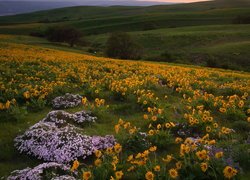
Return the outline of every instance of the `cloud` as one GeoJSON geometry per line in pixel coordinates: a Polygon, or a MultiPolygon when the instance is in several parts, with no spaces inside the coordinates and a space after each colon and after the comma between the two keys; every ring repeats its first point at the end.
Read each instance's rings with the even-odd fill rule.
{"type": "Polygon", "coordinates": [[[163,2],[170,2],[175,3],[186,2],[184,3],[194,2],[207,1],[209,0],[134,0],[137,1],[148,1],[163,2]]]}

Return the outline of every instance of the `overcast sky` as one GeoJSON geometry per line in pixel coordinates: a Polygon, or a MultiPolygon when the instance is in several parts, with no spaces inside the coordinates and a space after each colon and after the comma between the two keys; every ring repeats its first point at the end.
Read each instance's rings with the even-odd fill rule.
{"type": "MultiPolygon", "coordinates": [[[[149,1],[153,2],[151,1],[160,2],[194,2],[205,1],[209,1],[207,0],[111,0],[114,1],[149,1]]],[[[1,1],[58,1],[56,2],[65,1],[83,1],[84,3],[84,0],[0,0],[1,1]]],[[[95,1],[99,1],[97,0],[92,0],[95,1]]]]}
{"type": "Polygon", "coordinates": [[[205,1],[209,1],[207,0],[136,0],[139,1],[150,1],[163,2],[194,2],[205,1]]]}

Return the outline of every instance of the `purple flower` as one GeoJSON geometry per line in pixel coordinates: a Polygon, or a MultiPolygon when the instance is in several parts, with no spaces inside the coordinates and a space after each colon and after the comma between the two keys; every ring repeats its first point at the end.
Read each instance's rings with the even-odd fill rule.
{"type": "Polygon", "coordinates": [[[65,173],[66,174],[62,177],[64,178],[58,178],[61,177],[61,176],[55,173],[53,173],[54,177],[53,179],[59,179],[70,180],[74,180],[76,179],[72,176],[70,176],[70,167],[65,165],[56,163],[55,162],[52,162],[48,163],[44,163],[37,166],[33,168],[34,169],[28,167],[25,169],[21,170],[17,170],[13,171],[9,177],[8,176],[7,180],[42,180],[43,178],[42,176],[44,172],[48,170],[49,169],[50,171],[57,170],[59,169],[65,173]],[[67,174],[69,175],[66,175],[67,174]]]}
{"type": "Polygon", "coordinates": [[[71,161],[80,157],[84,159],[88,156],[92,155],[95,150],[99,150],[114,146],[115,142],[114,137],[108,135],[104,137],[96,136],[89,136],[81,134],[81,129],[77,128],[73,125],[66,122],[70,118],[74,119],[76,114],[70,114],[63,111],[51,111],[47,116],[47,117],[31,127],[22,135],[15,138],[15,145],[18,150],[22,153],[26,153],[29,155],[31,155],[43,160],[61,163],[67,163],[71,161]]]}

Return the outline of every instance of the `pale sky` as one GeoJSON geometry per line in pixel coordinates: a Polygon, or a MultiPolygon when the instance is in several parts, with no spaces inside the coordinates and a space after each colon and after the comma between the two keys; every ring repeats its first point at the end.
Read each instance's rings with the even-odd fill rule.
{"type": "MultiPolygon", "coordinates": [[[[210,1],[208,0],[110,0],[113,1],[149,1],[153,2],[151,1],[160,2],[188,2],[186,3],[190,2],[194,2],[205,1],[210,1]]],[[[58,1],[56,2],[65,1],[82,1],[80,0],[0,0],[1,1],[58,1]]],[[[92,0],[95,1],[99,1],[97,0],[92,0]]],[[[81,0],[83,1],[85,0],[81,0]]]]}
{"type": "Polygon", "coordinates": [[[187,2],[185,3],[192,2],[206,1],[209,1],[207,0],[135,0],[138,1],[149,1],[162,2],[187,2]]]}

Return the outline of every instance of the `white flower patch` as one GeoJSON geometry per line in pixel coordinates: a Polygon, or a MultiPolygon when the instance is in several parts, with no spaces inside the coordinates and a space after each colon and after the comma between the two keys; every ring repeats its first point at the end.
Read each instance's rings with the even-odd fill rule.
{"type": "Polygon", "coordinates": [[[22,135],[15,138],[15,145],[20,152],[25,152],[29,155],[35,156],[39,159],[42,159],[46,161],[52,161],[61,163],[65,162],[69,162],[78,157],[85,158],[93,153],[94,149],[92,145],[92,138],[89,136],[87,136],[77,133],[73,125],[68,125],[64,127],[59,128],[52,122],[39,122],[33,126],[22,135]]]}
{"type": "Polygon", "coordinates": [[[8,176],[7,180],[41,180],[45,178],[43,177],[42,177],[45,171],[49,171],[51,172],[53,171],[54,180],[58,179],[63,180],[75,180],[75,178],[71,176],[67,175],[61,176],[55,172],[59,172],[66,174],[70,174],[70,167],[65,165],[56,163],[55,162],[51,162],[49,163],[44,163],[37,166],[33,168],[34,169],[28,167],[28,168],[21,170],[17,170],[13,171],[9,177],[8,176]]]}
{"type": "Polygon", "coordinates": [[[55,109],[60,109],[64,108],[62,109],[68,108],[75,107],[81,104],[82,96],[81,96],[77,94],[77,95],[67,93],[63,96],[60,96],[55,98],[55,99],[52,100],[52,107],[55,109]]]}
{"type": "Polygon", "coordinates": [[[106,149],[107,147],[111,147],[115,144],[115,140],[113,136],[107,136],[103,137],[97,136],[90,137],[92,136],[83,135],[78,132],[79,128],[78,129],[74,126],[66,122],[71,118],[72,118],[69,113],[62,111],[51,111],[47,116],[47,117],[31,127],[22,135],[15,138],[15,146],[21,153],[25,153],[36,157],[43,160],[61,163],[67,163],[78,158],[84,159],[88,156],[92,155],[96,149],[106,149]],[[70,117],[70,118],[66,118],[64,117],[70,117]]]}

